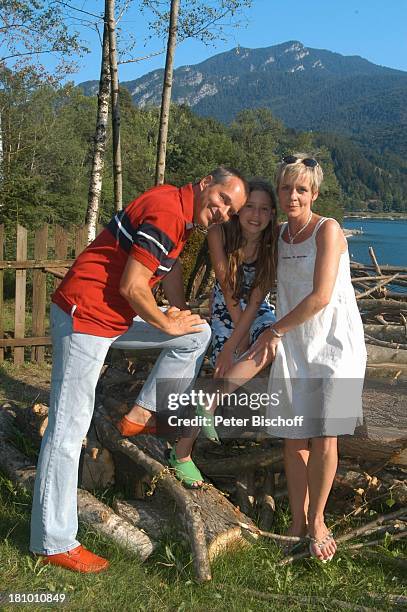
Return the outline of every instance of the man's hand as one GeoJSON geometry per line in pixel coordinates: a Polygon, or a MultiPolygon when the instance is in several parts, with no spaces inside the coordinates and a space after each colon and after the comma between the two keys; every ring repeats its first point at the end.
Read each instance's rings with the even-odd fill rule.
{"type": "Polygon", "coordinates": [[[169,334],[175,336],[181,336],[186,334],[202,332],[204,328],[201,326],[207,323],[198,315],[192,314],[190,310],[181,310],[176,307],[171,307],[164,313],[167,319],[165,331],[169,334]]]}
{"type": "Polygon", "coordinates": [[[254,344],[248,354],[248,358],[255,360],[256,366],[263,367],[275,360],[278,345],[281,339],[277,337],[269,330],[265,330],[254,344]]]}

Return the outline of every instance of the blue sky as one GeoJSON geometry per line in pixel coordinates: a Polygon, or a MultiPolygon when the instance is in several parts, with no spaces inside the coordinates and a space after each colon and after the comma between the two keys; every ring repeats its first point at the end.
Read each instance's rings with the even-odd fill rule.
{"type": "MultiPolygon", "coordinates": [[[[206,46],[197,41],[185,41],[177,47],[175,62],[176,66],[197,63],[217,53],[225,51],[239,45],[243,47],[265,47],[291,40],[298,40],[308,47],[327,49],[346,55],[359,55],[377,64],[407,71],[407,0],[317,0],[253,0],[253,7],[245,11],[241,26],[226,29],[227,41],[211,46],[206,46]]],[[[140,15],[135,1],[132,9],[122,18],[122,29],[132,29],[138,43],[133,55],[139,57],[163,47],[163,41],[154,38],[144,47],[144,40],[148,32],[146,20],[140,15]]],[[[93,51],[80,61],[80,71],[71,77],[76,82],[99,78],[100,46],[97,37],[87,29],[83,29],[81,34],[93,51]]],[[[163,67],[165,59],[163,55],[145,61],[120,66],[119,77],[122,81],[136,78],[154,69],[163,67]]],[[[92,12],[99,13],[104,3],[100,0],[82,0],[74,5],[92,12]]],[[[189,0],[181,0],[184,4],[189,0]]]]}

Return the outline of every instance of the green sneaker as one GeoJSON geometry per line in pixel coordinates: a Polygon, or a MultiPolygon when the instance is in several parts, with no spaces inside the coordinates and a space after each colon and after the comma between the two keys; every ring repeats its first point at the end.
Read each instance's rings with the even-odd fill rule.
{"type": "Polygon", "coordinates": [[[184,462],[178,460],[175,453],[175,448],[172,448],[169,456],[168,461],[169,465],[174,469],[174,475],[185,487],[195,489],[200,487],[203,485],[193,486],[200,481],[204,481],[203,477],[199,470],[192,460],[184,462]]]}
{"type": "Polygon", "coordinates": [[[196,410],[196,415],[205,419],[204,423],[201,427],[201,431],[206,438],[216,443],[220,443],[219,437],[214,425],[214,415],[208,411],[199,404],[196,410]]]}

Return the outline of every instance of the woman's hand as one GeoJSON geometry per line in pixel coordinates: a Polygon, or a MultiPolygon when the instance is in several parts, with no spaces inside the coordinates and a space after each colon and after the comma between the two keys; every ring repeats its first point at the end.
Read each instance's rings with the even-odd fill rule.
{"type": "Polygon", "coordinates": [[[226,342],[224,346],[219,354],[216,360],[214,375],[214,378],[222,378],[226,375],[227,371],[231,368],[234,362],[235,349],[229,346],[226,342]]]}
{"type": "Polygon", "coordinates": [[[275,359],[278,345],[281,340],[282,339],[274,335],[270,329],[264,331],[253,345],[248,355],[248,359],[252,359],[255,361],[256,365],[263,368],[275,359]]]}

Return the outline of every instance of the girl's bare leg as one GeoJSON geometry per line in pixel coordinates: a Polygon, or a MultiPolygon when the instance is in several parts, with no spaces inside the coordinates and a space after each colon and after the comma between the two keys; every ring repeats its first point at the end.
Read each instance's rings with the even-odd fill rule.
{"type": "MultiPolygon", "coordinates": [[[[225,392],[231,393],[243,384],[258,374],[263,368],[268,366],[269,363],[262,367],[256,364],[254,360],[250,359],[242,359],[231,367],[223,379],[227,383],[226,385],[225,392]]],[[[199,431],[198,429],[190,438],[182,438],[176,443],[175,452],[179,461],[187,461],[191,459],[191,454],[194,443],[199,431]]],[[[216,403],[213,403],[209,408],[209,413],[213,414],[216,408],[216,403]]]]}
{"type": "Polygon", "coordinates": [[[289,500],[292,518],[292,522],[286,534],[301,537],[307,534],[307,519],[309,499],[308,490],[308,483],[307,466],[310,454],[309,449],[309,439],[286,439],[284,449],[285,472],[286,472],[289,500]]]}
{"type": "MultiPolygon", "coordinates": [[[[337,467],[338,460],[337,447],[337,437],[312,438],[308,466],[308,482],[309,496],[308,519],[308,533],[318,540],[322,540],[326,536],[329,531],[324,522],[324,512],[328,497],[331,490],[337,467]]],[[[336,550],[336,544],[334,540],[330,538],[321,552],[318,547],[314,546],[315,553],[319,558],[324,559],[334,554],[336,550]]]]}

